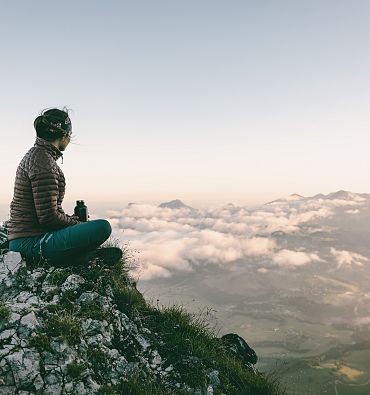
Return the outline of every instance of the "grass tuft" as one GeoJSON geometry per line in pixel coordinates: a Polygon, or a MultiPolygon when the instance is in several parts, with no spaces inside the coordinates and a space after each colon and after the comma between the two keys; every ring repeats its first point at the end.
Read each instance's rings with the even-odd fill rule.
{"type": "Polygon", "coordinates": [[[124,313],[131,317],[132,317],[140,311],[146,307],[146,302],[143,296],[137,289],[130,286],[127,286],[115,280],[114,279],[112,286],[113,293],[114,297],[114,302],[119,310],[124,313]]]}
{"type": "Polygon", "coordinates": [[[111,315],[109,311],[103,309],[97,301],[93,300],[92,301],[86,302],[81,305],[80,314],[81,318],[90,318],[96,320],[107,320],[109,319],[111,315]]]}
{"type": "Polygon", "coordinates": [[[98,347],[94,347],[90,346],[87,351],[87,357],[96,376],[96,380],[101,384],[103,385],[107,370],[110,368],[109,366],[107,354],[100,348],[98,347]]]}
{"type": "Polygon", "coordinates": [[[10,309],[7,307],[5,303],[0,301],[0,320],[4,321],[8,320],[11,314],[10,309]]]}
{"type": "Polygon", "coordinates": [[[72,272],[72,271],[69,270],[57,269],[55,271],[51,273],[48,277],[48,282],[55,286],[61,286],[72,272]]]}
{"type": "Polygon", "coordinates": [[[79,324],[78,320],[76,320],[71,312],[66,311],[59,315],[52,315],[48,317],[46,322],[45,329],[47,335],[53,337],[60,337],[70,345],[74,345],[80,343],[81,332],[81,328],[79,324]]]}
{"type": "Polygon", "coordinates": [[[45,351],[50,351],[52,350],[50,341],[50,337],[45,334],[41,333],[40,333],[30,338],[29,342],[29,346],[35,348],[40,352],[45,351]]]}
{"type": "Polygon", "coordinates": [[[125,378],[118,384],[113,386],[111,385],[102,385],[96,395],[121,395],[123,394],[134,395],[189,395],[189,393],[178,388],[175,393],[173,390],[166,388],[154,375],[142,374],[140,372],[136,372],[125,378]]]}
{"type": "Polygon", "coordinates": [[[275,380],[260,373],[256,373],[247,369],[237,360],[225,353],[221,339],[215,336],[215,330],[211,325],[208,318],[209,314],[202,312],[197,315],[188,313],[183,306],[174,305],[166,307],[151,307],[143,319],[145,323],[157,336],[153,336],[152,341],[161,356],[165,356],[167,366],[172,364],[180,374],[181,381],[192,388],[206,388],[209,383],[208,374],[214,369],[219,370],[221,383],[217,389],[229,395],[250,394],[260,395],[279,394],[283,393],[275,380]]]}
{"type": "Polygon", "coordinates": [[[78,363],[74,361],[67,365],[67,373],[70,377],[75,378],[76,378],[80,377],[82,373],[86,370],[87,366],[87,364],[85,363],[78,363]]]}
{"type": "Polygon", "coordinates": [[[139,265],[138,261],[135,257],[135,253],[139,251],[138,250],[130,248],[129,245],[129,241],[124,244],[117,238],[110,236],[107,241],[102,244],[100,248],[116,247],[121,249],[123,253],[123,255],[122,259],[127,270],[131,271],[137,269],[139,265]]]}

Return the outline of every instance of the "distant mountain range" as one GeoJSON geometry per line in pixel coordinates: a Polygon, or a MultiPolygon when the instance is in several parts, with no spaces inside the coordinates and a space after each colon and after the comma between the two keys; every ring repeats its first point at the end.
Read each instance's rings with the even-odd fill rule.
{"type": "Polygon", "coordinates": [[[280,198],[276,200],[267,203],[264,205],[272,205],[276,204],[293,202],[298,201],[318,199],[332,200],[336,199],[345,200],[350,200],[358,198],[358,197],[366,199],[370,199],[370,194],[362,193],[355,193],[343,190],[339,190],[339,191],[327,194],[327,195],[322,194],[318,194],[311,197],[305,197],[301,195],[297,194],[292,194],[286,197],[280,198]]]}
{"type": "MultiPolygon", "coordinates": [[[[360,198],[370,200],[370,194],[362,193],[355,193],[348,191],[342,190],[338,190],[340,191],[330,193],[326,195],[321,193],[310,197],[306,197],[296,193],[266,203],[263,205],[268,205],[285,204],[304,201],[307,200],[316,200],[320,199],[325,200],[351,200],[360,198]]],[[[190,206],[185,204],[179,199],[175,199],[167,202],[164,202],[158,205],[159,208],[184,209],[185,208],[197,213],[198,210],[190,206]]],[[[240,207],[233,203],[229,203],[223,206],[225,208],[232,209],[240,207]]],[[[129,203],[128,206],[135,204],[136,203],[129,203]]]]}

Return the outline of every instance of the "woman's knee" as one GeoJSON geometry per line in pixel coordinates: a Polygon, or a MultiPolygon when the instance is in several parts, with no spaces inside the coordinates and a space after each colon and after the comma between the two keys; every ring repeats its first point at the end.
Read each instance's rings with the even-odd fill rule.
{"type": "Polygon", "coordinates": [[[112,232],[112,229],[110,224],[109,221],[108,221],[104,219],[99,219],[94,221],[96,221],[96,224],[99,234],[104,240],[108,239],[112,232]]]}

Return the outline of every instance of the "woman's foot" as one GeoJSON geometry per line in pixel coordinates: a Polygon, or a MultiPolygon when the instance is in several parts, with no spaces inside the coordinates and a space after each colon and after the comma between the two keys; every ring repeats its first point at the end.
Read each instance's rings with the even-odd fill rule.
{"type": "Polygon", "coordinates": [[[105,264],[111,266],[115,264],[122,258],[123,254],[121,249],[117,247],[107,247],[105,248],[98,248],[90,252],[86,255],[88,261],[90,262],[94,260],[97,263],[105,264]]]}

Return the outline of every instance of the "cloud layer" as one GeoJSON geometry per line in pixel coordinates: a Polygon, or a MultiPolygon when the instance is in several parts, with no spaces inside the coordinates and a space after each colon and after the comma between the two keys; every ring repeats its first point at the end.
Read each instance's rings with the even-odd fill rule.
{"type": "MultiPolygon", "coordinates": [[[[147,280],[158,277],[169,277],[176,272],[190,272],[199,265],[206,264],[227,265],[234,262],[249,260],[265,266],[263,272],[268,271],[270,267],[295,268],[311,264],[324,262],[318,251],[309,251],[301,247],[291,248],[279,244],[275,236],[276,232],[289,236],[295,236],[325,230],[330,231],[330,227],[324,225],[323,221],[332,218],[338,208],[346,210],[350,216],[359,214],[364,201],[360,196],[356,195],[347,199],[331,199],[319,198],[277,201],[255,209],[228,204],[221,207],[202,210],[193,210],[186,208],[162,208],[147,204],[131,204],[121,211],[109,211],[108,216],[116,237],[123,241],[129,241],[132,247],[140,252],[140,280],[147,280]]],[[[332,256],[339,267],[346,265],[362,265],[368,259],[353,252],[337,250],[333,247],[327,255],[332,256]]]]}

